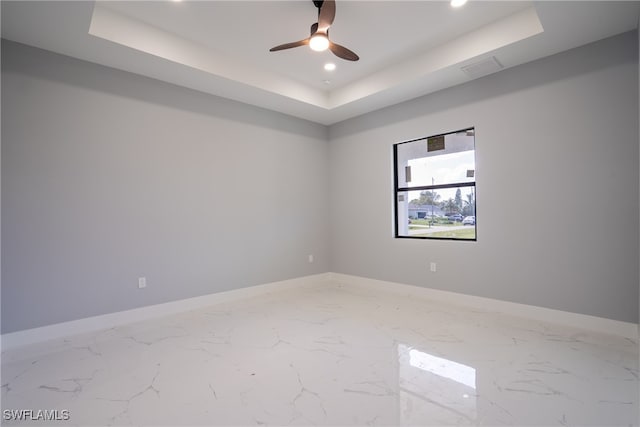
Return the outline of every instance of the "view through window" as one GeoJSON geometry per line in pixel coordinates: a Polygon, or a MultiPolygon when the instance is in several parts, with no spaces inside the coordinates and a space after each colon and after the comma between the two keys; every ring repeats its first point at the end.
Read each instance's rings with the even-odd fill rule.
{"type": "Polygon", "coordinates": [[[476,240],[475,131],[473,127],[465,130],[394,144],[396,237],[465,240],[476,240]]]}

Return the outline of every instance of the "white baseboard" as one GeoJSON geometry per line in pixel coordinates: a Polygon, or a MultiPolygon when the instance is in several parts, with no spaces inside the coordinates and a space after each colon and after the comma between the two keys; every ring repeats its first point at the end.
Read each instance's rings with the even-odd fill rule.
{"type": "Polygon", "coordinates": [[[487,298],[416,286],[384,281],[337,273],[329,273],[329,280],[335,283],[367,289],[373,289],[405,295],[416,298],[421,298],[440,301],[453,304],[466,306],[481,310],[503,313],[545,322],[559,324],[582,329],[611,334],[631,339],[637,341],[639,337],[639,328],[638,324],[620,321],[541,307],[487,298]]]}
{"type": "Polygon", "coordinates": [[[296,288],[319,285],[326,282],[365,289],[373,289],[418,298],[427,299],[471,307],[480,310],[498,312],[536,320],[621,336],[638,341],[638,324],[516,303],[427,288],[336,273],[324,273],[212,294],[76,320],[5,334],[1,338],[1,351],[60,338],[107,329],[126,324],[160,317],[214,305],[296,288]]]}
{"type": "Polygon", "coordinates": [[[328,280],[328,273],[314,275],[227,291],[128,310],[55,324],[4,334],[1,338],[1,347],[2,351],[55,339],[102,330],[130,323],[151,319],[219,304],[305,286],[314,286],[321,282],[328,280]]]}

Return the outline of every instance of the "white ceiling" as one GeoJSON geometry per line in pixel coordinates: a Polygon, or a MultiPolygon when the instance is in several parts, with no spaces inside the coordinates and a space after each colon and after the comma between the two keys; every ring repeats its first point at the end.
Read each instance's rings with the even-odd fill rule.
{"type": "Polygon", "coordinates": [[[330,32],[330,39],[356,52],[362,58],[357,62],[344,61],[327,52],[317,53],[305,47],[270,53],[269,47],[306,38],[318,11],[310,0],[266,1],[68,1],[6,1],[2,2],[2,37],[8,39],[277,111],[324,124],[332,124],[361,114],[470,80],[498,70],[477,68],[471,76],[461,69],[494,58],[502,67],[507,68],[636,28],[640,11],[640,2],[586,1],[471,1],[459,9],[452,8],[447,1],[382,1],[338,0],[336,18],[330,32]],[[332,73],[322,69],[325,62],[334,62],[338,67],[332,73]]]}

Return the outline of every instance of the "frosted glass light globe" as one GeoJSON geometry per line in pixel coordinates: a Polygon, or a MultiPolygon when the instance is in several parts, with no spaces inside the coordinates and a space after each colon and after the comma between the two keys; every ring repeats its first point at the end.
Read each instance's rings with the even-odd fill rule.
{"type": "Polygon", "coordinates": [[[310,38],[309,45],[312,50],[317,51],[322,51],[326,50],[329,46],[329,41],[327,37],[325,35],[321,34],[317,34],[310,38]]]}

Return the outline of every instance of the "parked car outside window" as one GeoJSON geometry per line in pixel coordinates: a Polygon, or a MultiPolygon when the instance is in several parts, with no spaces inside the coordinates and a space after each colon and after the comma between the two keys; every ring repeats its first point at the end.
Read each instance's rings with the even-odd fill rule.
{"type": "Polygon", "coordinates": [[[463,225],[475,225],[475,216],[468,216],[464,218],[462,222],[463,225]]]}
{"type": "Polygon", "coordinates": [[[463,220],[463,218],[461,214],[455,213],[453,214],[445,214],[446,217],[450,220],[459,222],[463,220]]]}

